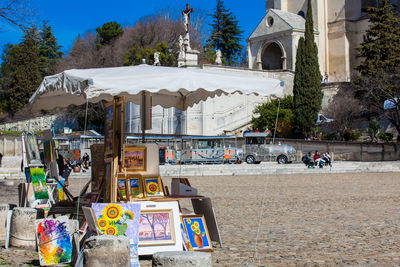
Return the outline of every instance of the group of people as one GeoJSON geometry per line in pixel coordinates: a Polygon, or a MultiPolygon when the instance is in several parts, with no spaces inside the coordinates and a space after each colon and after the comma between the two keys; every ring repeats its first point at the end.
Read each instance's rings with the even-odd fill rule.
{"type": "Polygon", "coordinates": [[[321,154],[317,151],[315,151],[315,153],[313,157],[311,157],[311,152],[306,153],[302,158],[303,163],[309,168],[315,168],[317,165],[319,168],[323,168],[324,164],[326,166],[332,166],[331,155],[330,157],[329,151],[326,151],[321,157],[321,154]]]}
{"type": "Polygon", "coordinates": [[[83,172],[87,172],[84,170],[89,168],[89,160],[90,160],[89,156],[86,152],[80,161],[76,162],[72,164],[68,161],[59,153],[58,155],[57,162],[58,167],[60,176],[65,179],[65,185],[68,186],[68,178],[71,172],[72,172],[72,168],[76,166],[81,167],[83,172]]]}

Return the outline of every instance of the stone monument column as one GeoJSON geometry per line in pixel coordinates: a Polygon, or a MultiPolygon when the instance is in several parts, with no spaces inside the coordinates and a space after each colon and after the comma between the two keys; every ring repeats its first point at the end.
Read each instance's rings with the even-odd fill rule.
{"type": "Polygon", "coordinates": [[[185,29],[185,33],[183,38],[180,34],[179,41],[179,48],[178,63],[178,67],[189,66],[197,66],[198,64],[198,56],[200,52],[196,50],[192,50],[190,44],[190,14],[194,12],[194,8],[190,8],[190,4],[186,4],[186,9],[181,12],[183,16],[183,22],[185,29]]]}

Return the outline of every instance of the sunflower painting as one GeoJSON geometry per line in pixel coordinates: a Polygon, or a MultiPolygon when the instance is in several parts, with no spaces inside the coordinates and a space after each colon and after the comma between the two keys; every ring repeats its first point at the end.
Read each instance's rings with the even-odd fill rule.
{"type": "Polygon", "coordinates": [[[161,180],[159,176],[155,176],[157,177],[145,177],[144,180],[144,185],[145,189],[146,197],[160,197],[164,196],[164,193],[161,180]]]}
{"type": "Polygon", "coordinates": [[[138,249],[139,235],[140,211],[140,204],[130,203],[93,203],[92,207],[94,211],[99,228],[103,234],[107,235],[124,236],[128,237],[131,241],[131,262],[135,262],[138,254],[137,247],[138,249]]]}

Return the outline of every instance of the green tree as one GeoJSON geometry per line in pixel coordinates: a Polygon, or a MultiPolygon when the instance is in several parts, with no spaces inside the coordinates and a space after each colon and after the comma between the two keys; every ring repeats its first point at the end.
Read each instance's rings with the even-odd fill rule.
{"type": "Polygon", "coordinates": [[[285,137],[289,137],[291,133],[292,129],[292,123],[294,115],[292,110],[293,108],[293,96],[287,96],[280,99],[274,99],[270,102],[261,104],[255,108],[254,114],[257,114],[258,116],[252,118],[252,128],[257,129],[264,132],[267,128],[271,131],[275,131],[275,126],[276,118],[278,111],[278,107],[279,105],[278,125],[277,123],[276,131],[277,135],[285,137]]]}
{"type": "Polygon", "coordinates": [[[39,53],[39,59],[40,63],[39,67],[42,77],[54,74],[56,67],[63,55],[63,51],[60,51],[61,46],[57,44],[57,41],[54,35],[53,35],[51,26],[48,25],[47,22],[43,22],[43,24],[40,32],[39,53]]]}
{"type": "Polygon", "coordinates": [[[13,57],[11,61],[5,63],[10,63],[14,64],[6,67],[9,71],[7,95],[8,95],[8,109],[11,116],[25,105],[27,104],[29,99],[38,87],[42,79],[39,69],[39,38],[37,29],[33,27],[25,31],[22,43],[11,47],[13,57]]]}
{"type": "Polygon", "coordinates": [[[368,8],[369,22],[369,28],[366,33],[364,41],[358,49],[359,55],[364,60],[354,68],[363,75],[373,75],[387,68],[400,67],[400,18],[395,12],[388,0],[382,0],[378,8],[374,7],[368,8]]]}
{"type": "Polygon", "coordinates": [[[138,45],[133,46],[128,52],[124,53],[124,65],[126,66],[137,65],[142,64],[142,59],[146,59],[146,64],[150,65],[154,64],[154,52],[160,52],[159,60],[162,66],[177,66],[177,63],[173,53],[169,53],[169,48],[164,42],[160,42],[162,43],[157,44],[156,48],[152,49],[148,47],[141,47],[138,45]]]}
{"type": "Polygon", "coordinates": [[[243,47],[240,43],[243,31],[240,30],[238,23],[235,16],[229,10],[225,8],[223,0],[217,0],[217,5],[214,14],[212,15],[213,21],[210,25],[212,27],[211,34],[207,41],[207,46],[217,50],[217,49],[221,50],[222,56],[226,61],[227,65],[233,65],[237,59],[243,47]]]}
{"type": "Polygon", "coordinates": [[[113,40],[119,36],[121,36],[124,32],[119,23],[115,22],[107,22],[109,23],[105,23],[100,27],[96,28],[97,34],[96,36],[99,38],[99,42],[97,43],[97,47],[100,48],[111,43],[113,40]]]}
{"type": "Polygon", "coordinates": [[[353,79],[356,95],[361,101],[368,112],[369,116],[374,118],[386,118],[396,129],[400,135],[400,19],[391,5],[388,0],[382,0],[378,8],[369,8],[368,13],[370,20],[370,24],[364,41],[358,49],[359,55],[363,60],[356,68],[361,74],[353,79]]]}
{"type": "Polygon", "coordinates": [[[300,38],[296,58],[295,74],[293,91],[294,101],[294,130],[297,137],[303,138],[311,135],[314,130],[319,111],[321,110],[322,101],[321,80],[321,74],[319,69],[318,56],[318,49],[314,39],[314,31],[311,0],[308,0],[307,12],[305,30],[305,38],[300,38]]]}

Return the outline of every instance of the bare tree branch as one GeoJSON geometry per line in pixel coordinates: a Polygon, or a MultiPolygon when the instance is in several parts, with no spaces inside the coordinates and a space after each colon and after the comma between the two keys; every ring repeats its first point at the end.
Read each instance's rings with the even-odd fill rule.
{"type": "Polygon", "coordinates": [[[29,0],[2,0],[0,3],[0,23],[4,23],[14,25],[18,27],[23,30],[25,30],[32,24],[33,10],[29,6],[29,0]]]}

